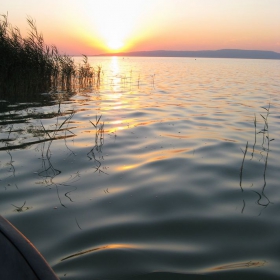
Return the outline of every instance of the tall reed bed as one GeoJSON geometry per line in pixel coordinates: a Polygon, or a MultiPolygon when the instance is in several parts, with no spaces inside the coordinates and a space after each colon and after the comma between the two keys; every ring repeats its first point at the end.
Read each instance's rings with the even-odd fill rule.
{"type": "Polygon", "coordinates": [[[48,92],[65,91],[70,92],[76,90],[77,78],[78,80],[79,88],[84,87],[93,86],[100,83],[100,67],[95,71],[88,63],[86,55],[85,57],[84,64],[77,67],[72,58],[67,55],[60,55],[55,45],[47,46],[44,42],[43,36],[38,31],[34,21],[30,18],[26,18],[30,29],[27,38],[23,38],[18,28],[11,25],[8,21],[7,15],[2,15],[0,19],[0,55],[1,59],[0,68],[0,98],[4,99],[28,97],[33,97],[40,93],[48,92]]]}
{"type": "Polygon", "coordinates": [[[92,68],[88,62],[88,60],[87,56],[83,55],[83,64],[81,65],[79,65],[77,72],[78,83],[79,89],[86,89],[86,88],[95,86],[99,87],[100,83],[101,75],[101,66],[97,66],[96,70],[92,68]]]}

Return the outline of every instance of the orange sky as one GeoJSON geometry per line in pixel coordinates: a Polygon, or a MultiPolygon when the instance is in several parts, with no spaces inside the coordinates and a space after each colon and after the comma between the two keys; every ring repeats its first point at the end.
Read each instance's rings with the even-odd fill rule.
{"type": "Polygon", "coordinates": [[[172,50],[211,50],[229,48],[268,50],[280,52],[280,0],[148,0],[55,0],[42,1],[28,0],[15,0],[7,1],[1,0],[1,14],[9,13],[9,22],[14,26],[18,26],[23,34],[26,34],[27,28],[26,17],[29,16],[36,20],[39,31],[43,33],[46,43],[56,45],[61,53],[74,54],[96,54],[115,51],[155,50],[159,49],[172,50]]]}

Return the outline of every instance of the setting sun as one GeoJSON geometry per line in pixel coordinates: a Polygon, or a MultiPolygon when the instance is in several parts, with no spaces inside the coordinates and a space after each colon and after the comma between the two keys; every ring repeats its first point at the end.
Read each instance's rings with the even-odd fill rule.
{"type": "Polygon", "coordinates": [[[110,52],[114,52],[125,51],[134,45],[137,40],[143,35],[139,30],[144,25],[141,22],[143,15],[147,10],[147,4],[140,0],[131,1],[129,0],[124,0],[114,1],[104,0],[99,2],[89,5],[87,13],[84,15],[87,21],[92,27],[91,33],[98,39],[100,48],[110,52]]]}
{"type": "Polygon", "coordinates": [[[111,39],[113,40],[109,40],[107,43],[108,48],[113,51],[115,51],[119,50],[124,47],[124,43],[120,40],[116,39],[111,39]]]}
{"type": "Polygon", "coordinates": [[[98,4],[98,9],[99,13],[94,15],[93,21],[95,22],[96,30],[99,34],[102,39],[105,48],[106,48],[110,51],[119,51],[125,47],[124,41],[126,41],[130,35],[134,25],[135,17],[135,10],[129,1],[124,0],[116,2],[107,1],[103,1],[98,4]]]}

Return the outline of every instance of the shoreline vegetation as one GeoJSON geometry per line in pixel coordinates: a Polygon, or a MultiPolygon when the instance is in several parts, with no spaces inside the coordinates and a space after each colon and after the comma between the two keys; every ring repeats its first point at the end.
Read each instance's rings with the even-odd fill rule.
{"type": "Polygon", "coordinates": [[[78,90],[82,90],[88,87],[99,86],[100,82],[101,67],[99,66],[95,69],[89,65],[87,56],[83,55],[84,59],[82,65],[75,65],[73,58],[65,54],[61,55],[55,45],[48,46],[44,42],[43,35],[38,32],[34,19],[27,18],[27,22],[29,26],[29,32],[27,37],[23,38],[18,28],[11,25],[8,21],[8,15],[1,15],[0,20],[0,53],[1,57],[0,72],[0,99],[11,99],[15,100],[23,98],[32,98],[37,97],[39,93],[50,94],[60,92],[72,92],[78,90]]]}

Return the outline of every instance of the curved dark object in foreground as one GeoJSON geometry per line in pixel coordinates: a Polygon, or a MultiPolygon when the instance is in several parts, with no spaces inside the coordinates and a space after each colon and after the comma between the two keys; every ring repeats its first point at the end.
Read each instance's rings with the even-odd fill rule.
{"type": "Polygon", "coordinates": [[[26,280],[24,279],[32,280],[59,280],[51,268],[47,263],[43,257],[29,240],[22,234],[10,223],[4,218],[0,215],[0,280],[26,280]]]}

